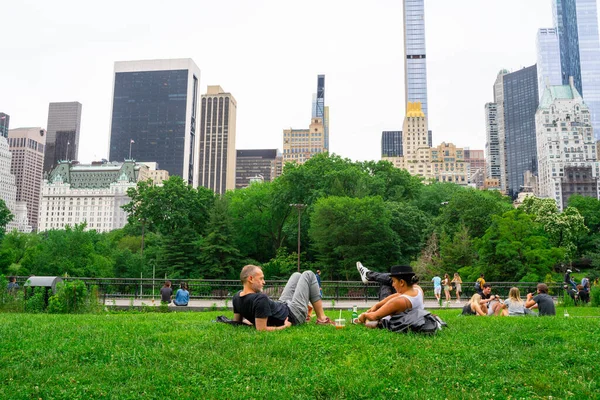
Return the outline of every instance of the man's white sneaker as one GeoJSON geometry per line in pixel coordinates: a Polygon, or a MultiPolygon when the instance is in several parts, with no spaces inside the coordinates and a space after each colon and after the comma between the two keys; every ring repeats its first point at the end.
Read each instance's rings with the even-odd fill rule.
{"type": "Polygon", "coordinates": [[[357,269],[361,277],[361,279],[364,284],[368,284],[369,282],[366,275],[369,270],[370,269],[368,269],[362,265],[362,264],[360,261],[356,263],[357,269]]]}

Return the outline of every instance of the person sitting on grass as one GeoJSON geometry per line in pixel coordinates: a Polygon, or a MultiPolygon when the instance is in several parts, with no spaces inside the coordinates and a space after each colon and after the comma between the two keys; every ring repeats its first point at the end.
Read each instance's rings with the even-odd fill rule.
{"type": "Polygon", "coordinates": [[[502,316],[523,316],[531,312],[525,306],[525,304],[520,297],[520,290],[516,287],[512,287],[509,292],[509,297],[502,305],[502,316]]]}
{"type": "Polygon", "coordinates": [[[548,295],[548,287],[545,283],[541,283],[537,285],[537,295],[535,296],[531,293],[527,293],[527,300],[525,306],[530,309],[537,307],[539,311],[539,316],[552,316],[556,315],[555,306],[552,297],[548,295]]]}
{"type": "Polygon", "coordinates": [[[274,301],[262,292],[265,283],[263,271],[260,267],[253,265],[245,265],[239,275],[244,288],[233,296],[233,302],[234,321],[242,322],[246,319],[260,331],[269,331],[285,329],[293,325],[298,325],[304,323],[307,316],[309,303],[311,303],[317,316],[316,324],[321,325],[333,325],[332,321],[324,313],[319,287],[315,274],[311,271],[306,271],[301,274],[297,272],[290,277],[278,301],[274,301]]]}
{"type": "Polygon", "coordinates": [[[424,299],[423,290],[417,285],[418,279],[411,266],[396,265],[391,267],[389,274],[385,274],[373,272],[364,267],[360,264],[362,268],[361,277],[368,274],[372,278],[376,278],[384,285],[390,283],[396,293],[390,295],[376,304],[364,313],[360,314],[358,318],[358,322],[372,328],[380,326],[381,319],[388,319],[392,316],[411,309],[417,309],[424,310],[424,299]],[[385,279],[386,275],[389,282],[385,279]]]}
{"type": "Polygon", "coordinates": [[[481,294],[475,293],[467,303],[463,307],[462,311],[462,315],[467,315],[486,316],[488,311],[486,305],[481,303],[481,294]]]}
{"type": "Polygon", "coordinates": [[[481,297],[480,304],[487,309],[487,315],[491,316],[492,315],[500,315],[502,308],[502,300],[496,295],[492,295],[491,292],[492,288],[490,283],[485,283],[482,287],[482,291],[480,295],[481,297]]]}
{"type": "Polygon", "coordinates": [[[190,297],[187,284],[185,282],[181,282],[180,287],[181,288],[177,290],[175,298],[176,299],[172,302],[177,306],[187,306],[189,302],[190,297]]]}

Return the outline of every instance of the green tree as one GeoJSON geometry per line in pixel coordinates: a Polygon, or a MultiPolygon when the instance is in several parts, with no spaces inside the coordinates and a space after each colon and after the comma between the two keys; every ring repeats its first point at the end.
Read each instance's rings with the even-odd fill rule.
{"type": "Polygon", "coordinates": [[[441,231],[446,233],[451,237],[464,226],[472,237],[481,237],[492,222],[492,216],[497,215],[501,215],[505,212],[511,210],[512,206],[506,197],[501,196],[497,191],[483,191],[470,188],[455,191],[448,202],[442,209],[440,214],[435,223],[435,224],[441,231]]]}
{"type": "Polygon", "coordinates": [[[584,219],[576,208],[568,207],[560,213],[554,199],[543,199],[530,196],[525,199],[520,207],[524,212],[532,216],[534,221],[540,223],[543,227],[549,239],[552,246],[565,249],[565,255],[569,260],[573,258],[577,251],[577,241],[580,236],[588,232],[588,228],[584,225],[584,219]]]}
{"type": "Polygon", "coordinates": [[[6,205],[4,201],[5,200],[0,199],[0,240],[5,235],[7,225],[12,221],[14,217],[6,205]]]}
{"type": "Polygon", "coordinates": [[[332,270],[332,275],[345,279],[356,278],[357,274],[355,266],[356,261],[362,260],[366,266],[387,266],[396,263],[401,256],[397,235],[390,227],[391,212],[386,206],[381,197],[367,197],[361,198],[333,197],[318,199],[311,217],[311,225],[309,231],[309,236],[318,261],[332,270]]]}
{"type": "Polygon", "coordinates": [[[229,278],[233,279],[241,264],[241,254],[233,245],[233,226],[231,217],[228,213],[228,202],[225,198],[216,201],[210,215],[210,219],[204,236],[199,242],[201,253],[199,259],[203,277],[210,278],[225,279],[229,278]]]}
{"type": "Polygon", "coordinates": [[[431,217],[416,207],[406,203],[392,202],[390,201],[385,204],[390,213],[390,227],[396,233],[397,241],[401,255],[399,262],[404,263],[408,263],[418,257],[428,238],[431,232],[431,217]]]}
{"type": "Polygon", "coordinates": [[[487,230],[483,237],[475,240],[475,247],[477,248],[480,261],[478,267],[486,275],[486,279],[493,281],[518,281],[524,279],[528,281],[538,281],[551,272],[554,265],[559,264],[565,254],[565,250],[552,246],[541,224],[535,221],[533,217],[525,213],[520,209],[505,212],[502,216],[494,216],[492,224],[487,230]]]}
{"type": "Polygon", "coordinates": [[[449,235],[443,235],[441,240],[440,249],[442,265],[442,269],[448,272],[456,272],[461,268],[473,265],[476,258],[476,251],[473,245],[473,242],[469,234],[467,227],[463,225],[451,238],[449,235]]]}

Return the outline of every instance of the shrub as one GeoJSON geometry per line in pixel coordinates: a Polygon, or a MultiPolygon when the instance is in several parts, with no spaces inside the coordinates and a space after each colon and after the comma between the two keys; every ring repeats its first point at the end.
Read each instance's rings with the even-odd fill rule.
{"type": "Polygon", "coordinates": [[[34,313],[39,313],[45,311],[46,305],[45,298],[47,294],[46,292],[46,288],[40,287],[36,287],[32,288],[27,288],[27,294],[24,299],[25,307],[24,305],[25,312],[34,313]]]}
{"type": "Polygon", "coordinates": [[[78,313],[92,311],[92,307],[95,309],[96,298],[93,299],[84,282],[77,280],[78,281],[66,282],[62,282],[58,284],[56,293],[49,298],[48,305],[48,313],[78,313]]]}
{"type": "Polygon", "coordinates": [[[598,286],[594,286],[591,290],[590,295],[591,306],[599,307],[600,305],[600,287],[598,286]]]}

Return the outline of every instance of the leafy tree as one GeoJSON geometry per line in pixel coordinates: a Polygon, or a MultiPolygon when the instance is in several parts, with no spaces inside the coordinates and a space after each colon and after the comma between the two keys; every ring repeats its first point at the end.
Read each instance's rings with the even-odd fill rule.
{"type": "Polygon", "coordinates": [[[0,238],[1,240],[6,231],[6,226],[12,221],[14,217],[6,205],[4,201],[5,200],[0,199],[0,238]]]}
{"type": "Polygon", "coordinates": [[[453,273],[466,266],[472,266],[476,258],[476,252],[467,227],[463,225],[451,238],[447,235],[444,235],[441,240],[441,253],[442,267],[445,271],[453,273]]]}
{"type": "Polygon", "coordinates": [[[8,233],[0,243],[0,273],[6,273],[12,275],[25,275],[29,272],[22,268],[21,264],[27,252],[39,244],[39,236],[33,233],[29,234],[22,233],[15,230],[12,232],[8,233]]]}
{"type": "Polygon", "coordinates": [[[210,215],[210,218],[205,235],[199,242],[201,253],[199,259],[203,276],[207,278],[215,278],[219,279],[234,278],[235,274],[239,269],[241,261],[241,255],[237,248],[233,247],[232,243],[233,231],[233,226],[230,215],[228,213],[228,202],[225,198],[216,201],[210,215]]]}
{"type": "Polygon", "coordinates": [[[505,213],[501,216],[494,216],[492,224],[482,238],[475,240],[475,247],[477,248],[480,260],[478,267],[486,275],[486,279],[493,281],[518,281],[527,276],[526,280],[538,281],[552,271],[553,266],[563,259],[566,250],[552,246],[545,233],[543,226],[522,210],[516,209],[505,213]]]}
{"type": "Polygon", "coordinates": [[[342,277],[349,280],[351,275],[355,278],[357,274],[355,266],[356,261],[362,260],[365,265],[386,266],[397,263],[401,255],[397,235],[390,227],[391,212],[380,197],[353,198],[332,196],[318,200],[311,216],[311,225],[308,233],[318,261],[331,268],[336,277],[342,277]]]}
{"type": "Polygon", "coordinates": [[[244,189],[226,193],[229,200],[228,209],[232,219],[233,229],[233,245],[240,250],[241,255],[246,257],[264,261],[274,257],[278,249],[284,244],[287,233],[284,227],[289,216],[294,210],[290,206],[291,201],[281,181],[278,179],[273,182],[255,183],[244,189]]]}
{"type": "Polygon", "coordinates": [[[453,193],[447,204],[441,209],[441,213],[436,221],[436,226],[451,237],[464,226],[472,237],[481,237],[490,225],[494,215],[501,215],[505,212],[511,210],[512,206],[506,197],[502,197],[497,191],[483,191],[470,188],[467,188],[453,193]]]}
{"type": "Polygon", "coordinates": [[[443,208],[450,200],[456,192],[465,190],[466,189],[454,183],[442,182],[434,182],[428,185],[424,185],[419,192],[413,203],[418,208],[428,214],[435,217],[435,216],[439,215],[443,208]]]}
{"type": "Polygon", "coordinates": [[[581,235],[588,232],[588,228],[584,225],[584,219],[578,211],[572,207],[568,207],[560,213],[553,199],[544,199],[528,196],[520,207],[523,211],[532,216],[534,221],[540,223],[546,232],[551,244],[555,247],[559,247],[565,249],[565,256],[570,259],[574,256],[577,250],[576,242],[581,235]]]}
{"type": "Polygon", "coordinates": [[[417,258],[425,244],[431,229],[431,217],[416,207],[409,204],[396,202],[386,202],[385,204],[390,212],[390,226],[397,236],[397,241],[401,255],[399,262],[408,263],[412,260],[417,258]]]}
{"type": "Polygon", "coordinates": [[[422,178],[411,175],[408,171],[394,167],[393,164],[387,161],[381,160],[377,162],[373,161],[367,161],[362,164],[363,168],[370,178],[370,196],[381,195],[385,201],[389,201],[404,202],[413,200],[417,198],[423,187],[422,178]]]}

